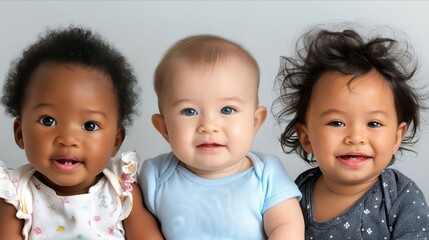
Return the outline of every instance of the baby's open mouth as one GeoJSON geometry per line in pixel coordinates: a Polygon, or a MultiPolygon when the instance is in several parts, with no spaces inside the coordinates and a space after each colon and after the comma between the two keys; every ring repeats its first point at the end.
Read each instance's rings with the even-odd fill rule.
{"type": "Polygon", "coordinates": [[[59,159],[54,161],[56,161],[56,162],[62,165],[66,165],[70,166],[79,162],[77,161],[65,159],[59,159]]]}
{"type": "Polygon", "coordinates": [[[355,161],[364,161],[368,159],[369,158],[368,156],[358,155],[342,155],[344,156],[340,156],[338,157],[344,160],[355,161]]]}

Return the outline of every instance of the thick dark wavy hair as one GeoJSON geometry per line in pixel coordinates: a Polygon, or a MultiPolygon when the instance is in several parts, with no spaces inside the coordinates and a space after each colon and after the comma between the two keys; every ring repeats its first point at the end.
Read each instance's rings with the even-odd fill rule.
{"type": "MultiPolygon", "coordinates": [[[[399,122],[405,122],[408,126],[408,133],[402,141],[399,151],[408,150],[404,145],[414,143],[420,122],[420,111],[423,107],[423,99],[409,83],[418,68],[417,62],[412,56],[412,50],[409,44],[399,42],[390,38],[376,37],[365,41],[355,30],[346,30],[339,32],[318,29],[305,33],[297,44],[297,55],[293,57],[282,57],[280,69],[276,79],[276,84],[279,88],[279,95],[273,106],[280,106],[281,111],[274,113],[279,123],[287,122],[287,124],[280,138],[280,142],[284,152],[289,153],[295,152],[304,160],[311,165],[316,165],[314,156],[306,152],[301,145],[296,131],[299,126],[305,124],[307,111],[312,93],[313,87],[321,74],[327,71],[337,71],[343,74],[352,75],[352,81],[374,69],[382,74],[393,91],[396,111],[399,122]],[[299,45],[301,40],[303,46],[299,45]]],[[[394,156],[389,164],[394,164],[394,156]]]]}
{"type": "Polygon", "coordinates": [[[119,123],[122,128],[133,123],[133,117],[137,112],[137,105],[139,101],[140,88],[138,86],[137,81],[132,68],[123,55],[109,44],[103,40],[101,36],[85,28],[71,26],[63,29],[54,29],[48,30],[44,36],[39,37],[37,41],[25,49],[21,57],[12,62],[3,89],[3,94],[1,101],[5,107],[6,113],[14,117],[20,117],[23,103],[25,90],[32,74],[41,64],[48,62],[53,62],[61,64],[76,64],[96,69],[107,75],[113,84],[120,118],[119,123]]]}

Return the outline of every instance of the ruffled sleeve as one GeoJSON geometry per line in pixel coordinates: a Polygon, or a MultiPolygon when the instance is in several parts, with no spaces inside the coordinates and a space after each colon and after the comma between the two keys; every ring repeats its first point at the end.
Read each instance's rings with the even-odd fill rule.
{"type": "Polygon", "coordinates": [[[10,169],[6,168],[4,163],[0,161],[0,198],[3,198],[8,203],[13,205],[17,210],[16,217],[19,219],[23,219],[25,223],[23,227],[22,232],[24,239],[28,239],[28,235],[31,229],[31,222],[32,206],[33,198],[30,190],[28,186],[31,177],[34,173],[35,169],[29,164],[24,165],[16,169],[10,169]]]}
{"type": "Polygon", "coordinates": [[[18,210],[22,211],[26,214],[31,212],[32,199],[31,194],[28,187],[28,183],[35,170],[30,164],[27,164],[15,169],[6,168],[5,164],[0,160],[0,197],[5,199],[7,203],[8,202],[14,205],[18,210]]]}
{"type": "Polygon", "coordinates": [[[6,168],[4,162],[0,161],[0,198],[2,198],[9,202],[10,201],[14,201],[12,200],[18,201],[17,188],[18,181],[16,178],[14,182],[14,178],[10,176],[10,170],[6,168]]]}
{"type": "Polygon", "coordinates": [[[123,200],[122,205],[123,208],[121,216],[121,220],[126,218],[129,214],[131,212],[133,200],[131,190],[132,192],[132,183],[136,182],[137,176],[137,167],[140,161],[138,154],[134,151],[127,151],[129,152],[122,153],[120,158],[116,159],[111,159],[108,168],[103,171],[104,175],[108,178],[116,192],[120,197],[123,200]]]}

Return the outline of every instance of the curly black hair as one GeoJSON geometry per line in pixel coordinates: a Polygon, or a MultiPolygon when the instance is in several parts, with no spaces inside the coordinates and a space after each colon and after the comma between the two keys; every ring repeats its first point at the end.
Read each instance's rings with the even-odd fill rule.
{"type": "Polygon", "coordinates": [[[137,114],[137,105],[139,101],[140,90],[132,68],[123,55],[108,43],[102,39],[100,35],[82,27],[71,26],[61,29],[48,29],[44,36],[39,36],[38,40],[25,49],[21,57],[12,62],[10,69],[7,75],[3,90],[3,94],[1,101],[5,107],[6,113],[14,117],[20,117],[24,98],[25,89],[33,72],[43,63],[50,62],[69,64],[77,64],[93,68],[107,74],[113,83],[120,119],[119,123],[122,128],[132,123],[134,115],[137,114]]]}
{"type": "MultiPolygon", "coordinates": [[[[365,40],[355,31],[350,29],[336,32],[323,29],[315,29],[304,34],[298,42],[296,49],[297,54],[293,57],[282,57],[280,69],[276,79],[279,95],[276,99],[273,107],[280,106],[280,111],[274,114],[280,124],[286,122],[287,124],[279,139],[284,152],[289,153],[295,152],[304,160],[311,165],[317,164],[313,156],[307,153],[300,144],[296,131],[298,126],[304,125],[313,87],[322,73],[329,71],[337,71],[344,74],[353,76],[352,81],[374,69],[382,74],[393,91],[396,111],[399,122],[405,122],[409,127],[409,133],[403,140],[399,151],[410,150],[402,145],[407,144],[412,144],[419,128],[420,120],[420,111],[423,107],[423,99],[410,84],[408,80],[412,79],[418,68],[417,62],[412,56],[412,49],[409,44],[399,42],[391,38],[375,37],[369,40],[365,40]]],[[[395,159],[393,155],[390,164],[393,164],[395,159]]]]}

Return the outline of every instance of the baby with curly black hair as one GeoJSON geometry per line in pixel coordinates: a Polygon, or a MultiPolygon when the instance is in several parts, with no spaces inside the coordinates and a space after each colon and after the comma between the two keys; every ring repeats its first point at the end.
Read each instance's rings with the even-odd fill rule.
{"type": "Polygon", "coordinates": [[[162,239],[157,223],[144,206],[139,188],[135,182],[137,166],[139,159],[135,152],[123,153],[120,159],[110,158],[116,155],[125,137],[125,127],[132,123],[139,97],[139,89],[136,78],[130,65],[122,55],[97,34],[88,29],[71,26],[67,28],[50,30],[24,51],[21,57],[13,63],[6,78],[1,101],[9,115],[15,118],[13,128],[16,144],[25,151],[29,163],[14,170],[6,168],[3,162],[0,162],[0,239],[126,239],[162,239]]]}
{"type": "Polygon", "coordinates": [[[279,123],[288,122],[280,140],[285,153],[295,152],[309,164],[317,167],[304,172],[295,181],[303,195],[300,204],[305,219],[306,239],[429,239],[429,210],[424,195],[414,182],[397,170],[388,168],[393,162],[396,152],[408,149],[404,145],[413,143],[420,124],[419,116],[421,109],[425,108],[423,98],[410,84],[417,69],[417,65],[412,55],[411,48],[408,44],[387,37],[375,37],[368,40],[354,30],[334,31],[323,29],[314,29],[302,36],[302,46],[298,44],[297,57],[284,57],[277,81],[281,93],[275,103],[283,108],[277,114],[279,123]]]}

